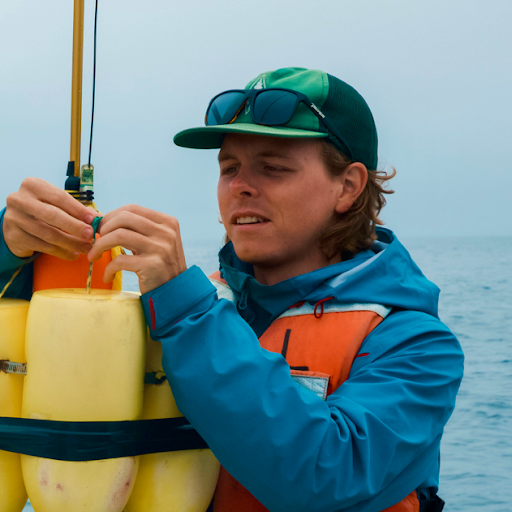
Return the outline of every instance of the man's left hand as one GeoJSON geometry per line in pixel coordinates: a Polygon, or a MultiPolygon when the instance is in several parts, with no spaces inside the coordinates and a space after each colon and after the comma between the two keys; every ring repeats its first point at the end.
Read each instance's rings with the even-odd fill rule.
{"type": "Polygon", "coordinates": [[[178,221],[174,217],[136,205],[127,205],[108,213],[101,222],[99,232],[101,236],[96,242],[88,255],[89,261],[95,261],[99,259],[104,251],[121,246],[131,251],[133,255],[120,255],[107,265],[103,279],[105,283],[113,280],[116,272],[123,270],[135,272],[139,279],[140,292],[144,294],[162,285],[186,270],[186,264],[183,250],[178,221]]]}

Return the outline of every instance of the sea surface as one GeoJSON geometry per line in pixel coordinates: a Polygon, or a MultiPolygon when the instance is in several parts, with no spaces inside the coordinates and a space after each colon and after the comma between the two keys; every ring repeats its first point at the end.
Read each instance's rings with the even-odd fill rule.
{"type": "MultiPolygon", "coordinates": [[[[440,496],[446,501],[445,512],[469,511],[512,512],[512,237],[443,238],[407,238],[402,241],[426,276],[440,287],[440,317],[458,337],[465,353],[465,375],[458,395],[456,409],[446,427],[442,443],[441,458],[440,496]]],[[[217,269],[217,253],[221,242],[184,243],[188,265],[199,265],[208,275],[217,269]]],[[[136,275],[124,273],[124,289],[138,291],[136,275]]],[[[28,503],[24,510],[34,510],[28,503]]]]}

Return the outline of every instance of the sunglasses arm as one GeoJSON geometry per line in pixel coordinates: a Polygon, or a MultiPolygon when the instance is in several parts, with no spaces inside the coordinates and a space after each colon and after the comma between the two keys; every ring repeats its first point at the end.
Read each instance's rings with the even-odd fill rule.
{"type": "Polygon", "coordinates": [[[305,101],[305,102],[310,110],[311,110],[325,127],[331,139],[335,144],[340,151],[347,156],[353,161],[354,159],[351,151],[348,145],[342,136],[336,128],[330,123],[326,117],[316,105],[308,100],[305,101]]]}

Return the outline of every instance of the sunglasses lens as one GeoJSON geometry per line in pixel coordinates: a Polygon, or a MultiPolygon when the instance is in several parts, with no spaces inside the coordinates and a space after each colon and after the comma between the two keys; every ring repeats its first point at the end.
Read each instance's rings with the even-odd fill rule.
{"type": "Polygon", "coordinates": [[[254,101],[253,112],[254,118],[256,122],[268,126],[285,124],[291,119],[294,113],[297,102],[297,96],[291,92],[280,90],[273,90],[269,89],[262,92],[257,95],[254,101]]]}
{"type": "Polygon", "coordinates": [[[215,125],[227,124],[231,122],[237,113],[245,98],[245,93],[237,91],[230,91],[217,96],[212,102],[207,112],[206,119],[206,125],[210,126],[215,125]]]}

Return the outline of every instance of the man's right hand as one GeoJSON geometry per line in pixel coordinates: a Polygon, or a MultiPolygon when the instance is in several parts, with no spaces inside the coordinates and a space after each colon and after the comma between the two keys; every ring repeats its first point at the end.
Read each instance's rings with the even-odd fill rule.
{"type": "Polygon", "coordinates": [[[7,198],[7,205],[3,222],[3,234],[5,242],[12,253],[18,257],[23,258],[30,257],[35,252],[41,252],[53,255],[66,260],[76,260],[80,254],[87,254],[92,248],[91,240],[93,235],[92,220],[99,214],[92,208],[87,208],[75,199],[68,193],[39,178],[26,178],[17,192],[10,194],[7,198]]]}

